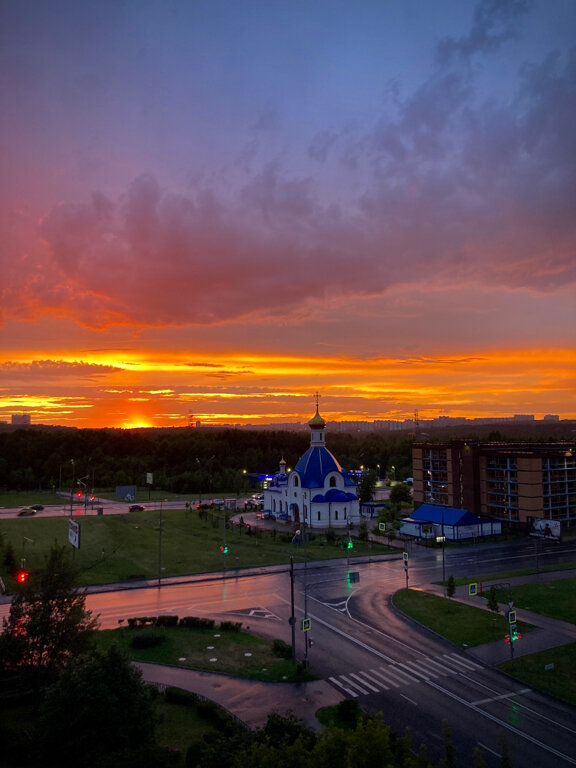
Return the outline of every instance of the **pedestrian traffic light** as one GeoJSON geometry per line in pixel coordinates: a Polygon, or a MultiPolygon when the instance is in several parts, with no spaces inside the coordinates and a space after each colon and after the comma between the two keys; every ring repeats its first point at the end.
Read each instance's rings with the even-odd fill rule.
{"type": "Polygon", "coordinates": [[[228,547],[226,544],[222,544],[219,548],[220,550],[223,554],[227,554],[228,552],[228,547]]]}
{"type": "Polygon", "coordinates": [[[507,633],[504,637],[506,643],[509,645],[511,644],[511,639],[509,635],[507,633]]]}
{"type": "Polygon", "coordinates": [[[354,548],[354,544],[352,540],[350,539],[349,538],[347,545],[347,549],[352,549],[354,548]]]}
{"type": "Polygon", "coordinates": [[[517,640],[521,639],[521,634],[518,633],[516,625],[512,625],[514,626],[511,626],[510,636],[510,640],[513,642],[517,641],[517,640]]]}
{"type": "Polygon", "coordinates": [[[21,569],[17,571],[16,575],[16,579],[17,583],[23,584],[27,581],[29,576],[29,572],[25,569],[21,569]]]}

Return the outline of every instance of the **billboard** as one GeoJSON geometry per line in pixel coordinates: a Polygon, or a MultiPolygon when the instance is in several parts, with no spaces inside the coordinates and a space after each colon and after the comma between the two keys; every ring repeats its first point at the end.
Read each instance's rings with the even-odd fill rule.
{"type": "Polygon", "coordinates": [[[561,524],[559,520],[536,518],[532,518],[530,522],[530,535],[548,540],[554,540],[559,541],[561,537],[561,524]]]}

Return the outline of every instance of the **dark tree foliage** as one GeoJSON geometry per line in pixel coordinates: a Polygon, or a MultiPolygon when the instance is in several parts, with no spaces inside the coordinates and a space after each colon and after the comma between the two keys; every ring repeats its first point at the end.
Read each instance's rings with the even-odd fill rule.
{"type": "Polygon", "coordinates": [[[19,586],[11,604],[8,618],[3,619],[3,631],[0,635],[0,659],[4,670],[14,670],[28,679],[37,698],[41,687],[62,669],[70,658],[84,651],[89,647],[93,632],[97,627],[97,621],[85,607],[85,593],[77,588],[77,571],[64,548],[56,545],[51,548],[42,571],[31,573],[27,582],[19,586]]]}
{"type": "Polygon", "coordinates": [[[109,768],[123,766],[160,766],[164,764],[154,742],[155,720],[153,702],[149,689],[142,681],[141,674],[114,646],[106,652],[94,651],[71,659],[59,678],[47,691],[40,717],[37,742],[39,752],[49,765],[109,768]]]}
{"type": "Polygon", "coordinates": [[[357,487],[357,493],[360,503],[371,502],[374,498],[374,496],[376,487],[377,477],[375,470],[371,470],[363,475],[357,487]]]}
{"type": "MultiPolygon", "coordinates": [[[[153,472],[155,487],[168,491],[210,493],[226,490],[240,492],[245,482],[244,469],[247,473],[276,472],[282,457],[292,468],[311,443],[309,432],[305,427],[301,431],[169,428],[136,430],[43,428],[0,431],[0,486],[12,490],[58,489],[67,492],[72,488],[73,477],[88,476],[90,485],[100,488],[112,488],[116,485],[130,484],[145,485],[146,472],[153,472]]],[[[393,436],[386,432],[370,433],[332,433],[328,424],[327,433],[327,446],[346,470],[358,469],[362,465],[374,470],[379,464],[382,474],[394,463],[397,478],[411,475],[411,438],[393,436]]]]}

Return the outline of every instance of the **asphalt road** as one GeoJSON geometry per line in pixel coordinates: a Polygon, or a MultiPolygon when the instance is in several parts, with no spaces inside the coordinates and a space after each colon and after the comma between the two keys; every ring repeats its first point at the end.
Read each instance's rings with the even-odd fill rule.
{"type": "MultiPolygon", "coordinates": [[[[475,657],[471,650],[459,649],[396,613],[390,606],[389,595],[406,584],[402,561],[397,557],[359,565],[353,560],[308,567],[296,566],[294,581],[295,638],[298,658],[306,655],[314,668],[340,695],[356,699],[367,711],[380,712],[398,734],[411,727],[415,746],[428,743],[431,757],[438,760],[444,755],[441,728],[444,719],[449,723],[459,767],[471,766],[474,746],[481,745],[487,768],[499,768],[504,741],[515,767],[530,763],[542,768],[576,765],[576,744],[575,709],[538,693],[499,672],[475,657]],[[312,622],[309,633],[302,632],[301,621],[306,616],[312,622]],[[347,576],[350,570],[359,573],[359,581],[349,585],[347,576]],[[307,649],[305,638],[311,637],[315,644],[307,649]]],[[[113,627],[128,616],[170,613],[241,620],[245,628],[270,639],[278,637],[291,642],[291,584],[289,568],[275,572],[237,578],[231,572],[226,579],[197,577],[185,583],[88,595],[88,606],[101,616],[102,627],[113,627]]],[[[414,586],[423,586],[438,578],[443,565],[425,551],[420,558],[414,553],[410,559],[410,578],[414,586]]],[[[485,550],[483,560],[494,573],[493,557],[497,558],[502,571],[512,567],[504,555],[510,548],[497,546],[493,551],[485,550]]],[[[466,567],[466,557],[459,553],[450,564],[450,571],[466,567]]],[[[514,563],[528,555],[510,552],[508,558],[514,563]]],[[[555,550],[555,557],[570,556],[570,551],[555,550]]]]}
{"type": "MultiPolygon", "coordinates": [[[[398,734],[411,727],[415,748],[425,742],[434,761],[444,756],[441,729],[442,720],[449,722],[459,768],[469,768],[475,745],[482,747],[486,768],[499,768],[504,742],[514,766],[531,764],[539,768],[576,766],[576,709],[540,694],[490,667],[469,649],[459,649],[394,612],[389,597],[407,582],[400,555],[362,563],[354,559],[319,564],[297,562],[294,572],[295,638],[298,658],[306,655],[314,668],[339,695],[356,699],[367,711],[380,711],[398,734]],[[310,632],[302,632],[301,621],[305,617],[311,621],[310,632]],[[350,583],[349,572],[357,573],[359,581],[350,583]],[[313,638],[314,646],[307,647],[306,638],[313,638]]],[[[292,587],[289,567],[258,570],[251,575],[234,574],[187,577],[135,588],[88,592],[87,605],[99,616],[102,628],[113,628],[130,616],[168,614],[204,616],[242,620],[243,626],[264,637],[291,640],[292,587]]],[[[529,541],[520,545],[501,544],[443,551],[409,547],[408,585],[422,588],[445,575],[488,574],[552,563],[573,563],[576,558],[574,543],[544,544],[529,541]]],[[[0,605],[0,614],[7,614],[8,605],[0,605]]],[[[264,701],[262,705],[272,709],[272,702],[264,701]]]]}

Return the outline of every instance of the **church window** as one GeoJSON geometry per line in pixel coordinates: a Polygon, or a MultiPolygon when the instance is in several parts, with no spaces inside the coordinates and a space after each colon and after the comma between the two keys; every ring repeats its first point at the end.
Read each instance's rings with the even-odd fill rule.
{"type": "Polygon", "coordinates": [[[330,479],[330,487],[335,487],[336,485],[336,479],[333,475],[330,479]]]}
{"type": "Polygon", "coordinates": [[[321,511],[319,510],[317,514],[317,518],[319,522],[321,519],[321,511]]]}
{"type": "Polygon", "coordinates": [[[339,513],[338,510],[335,510],[335,520],[338,520],[339,513]]]}
{"type": "Polygon", "coordinates": [[[294,485],[297,486],[299,485],[298,476],[294,475],[294,485]]]}

